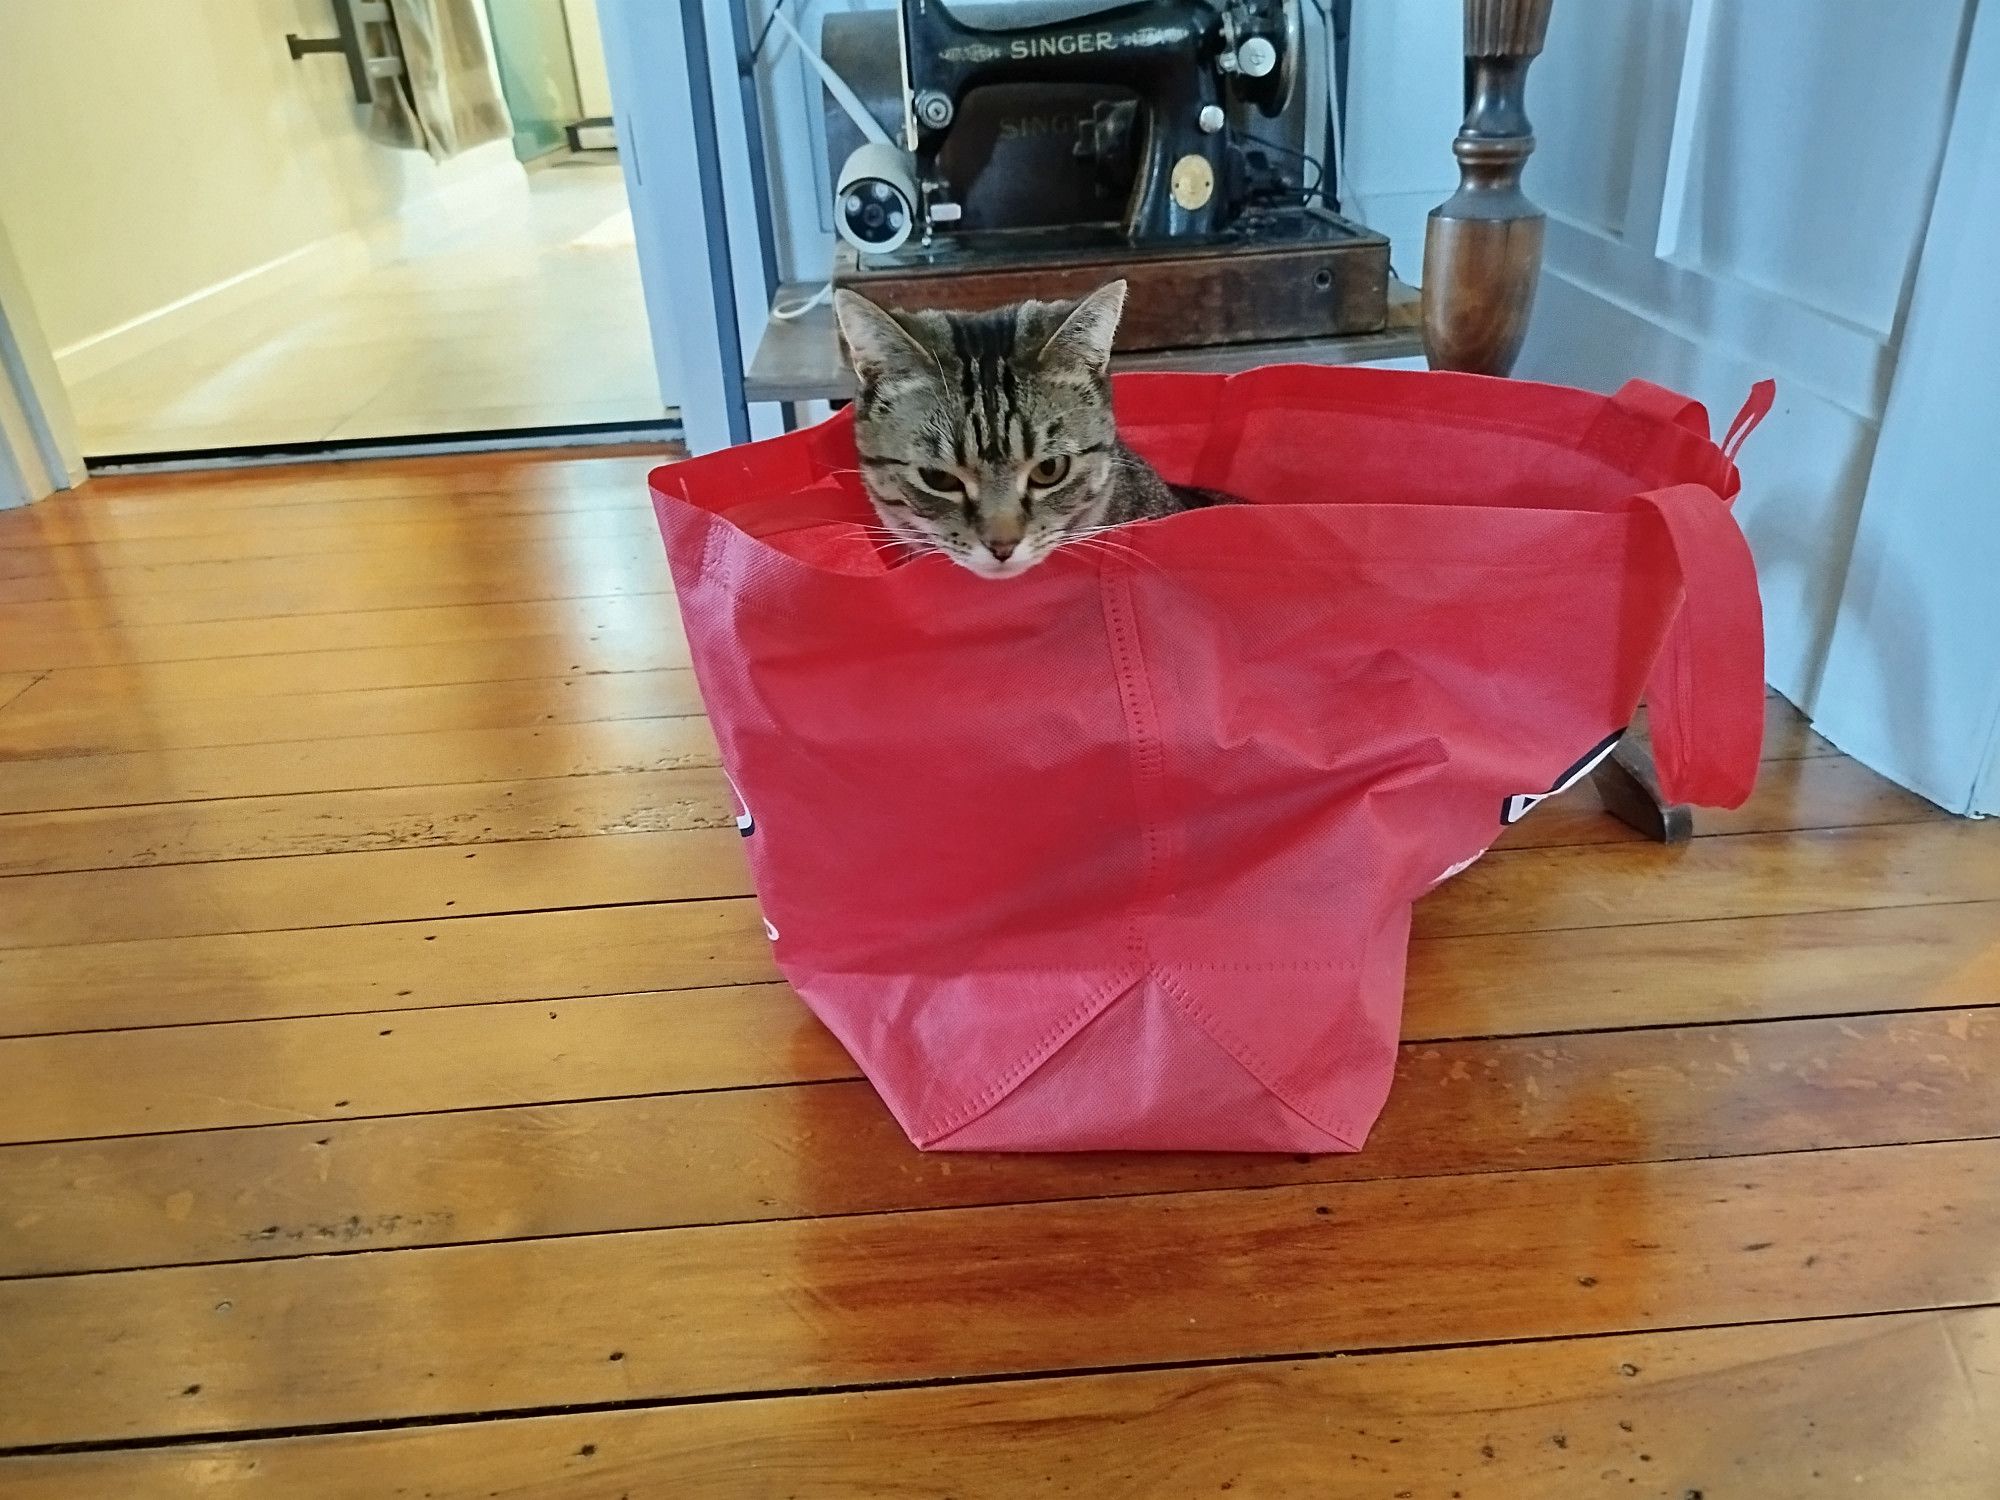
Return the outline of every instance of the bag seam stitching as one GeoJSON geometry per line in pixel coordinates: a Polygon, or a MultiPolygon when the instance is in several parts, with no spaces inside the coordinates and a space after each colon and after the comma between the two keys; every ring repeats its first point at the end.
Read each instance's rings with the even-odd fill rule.
{"type": "Polygon", "coordinates": [[[1327,1123],[1316,1111],[1303,1105],[1288,1088],[1274,1082],[1267,1074],[1276,1071],[1255,1051],[1246,1044],[1238,1042],[1193,995],[1164,970],[1155,968],[1153,976],[1164,992],[1212,1041],[1274,1097],[1294,1112],[1341,1143],[1348,1150],[1359,1149],[1351,1141],[1347,1132],[1327,1123]]]}
{"type": "Polygon", "coordinates": [[[1060,1045],[1083,1024],[1146,979],[1144,968],[1135,973],[1122,972],[1093,992],[1079,1005],[1060,1019],[1028,1049],[1027,1053],[979,1094],[957,1106],[955,1111],[927,1122],[916,1134],[922,1146],[958,1129],[987,1113],[1060,1049],[1060,1045]]]}

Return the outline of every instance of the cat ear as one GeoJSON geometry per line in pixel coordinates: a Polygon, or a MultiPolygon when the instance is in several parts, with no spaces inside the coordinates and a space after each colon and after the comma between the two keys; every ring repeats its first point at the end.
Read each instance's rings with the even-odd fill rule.
{"type": "Polygon", "coordinates": [[[1127,291],[1127,281],[1119,279],[1095,290],[1077,304],[1043,346],[1041,358],[1045,361],[1068,359],[1101,373],[1107,367],[1127,291]]]}
{"type": "Polygon", "coordinates": [[[865,381],[931,367],[932,361],[911,334],[892,316],[865,298],[842,288],[833,293],[833,310],[845,353],[856,374],[865,381]]]}

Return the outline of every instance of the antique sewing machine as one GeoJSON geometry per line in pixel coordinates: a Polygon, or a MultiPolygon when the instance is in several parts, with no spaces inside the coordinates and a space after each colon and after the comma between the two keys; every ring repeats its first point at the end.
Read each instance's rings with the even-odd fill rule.
{"type": "Polygon", "coordinates": [[[834,211],[847,245],[834,278],[890,306],[975,307],[1027,296],[1074,296],[1118,275],[1131,284],[1119,347],[1141,349],[1364,333],[1383,327],[1388,277],[1387,240],[1305,201],[1310,187],[1296,149],[1258,140],[1246,126],[1295,114],[1305,62],[1299,0],[1137,0],[1079,13],[1076,4],[1003,6],[900,0],[887,64],[881,19],[827,18],[824,51],[894,137],[864,146],[829,123],[829,149],[844,153],[834,211]]]}

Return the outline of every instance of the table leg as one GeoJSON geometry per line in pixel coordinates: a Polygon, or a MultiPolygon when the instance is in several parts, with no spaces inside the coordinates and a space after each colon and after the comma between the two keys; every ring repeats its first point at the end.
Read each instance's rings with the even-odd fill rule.
{"type": "Polygon", "coordinates": [[[1510,371],[1526,332],[1542,258],[1544,214],[1520,189],[1522,167],[1536,145],[1523,103],[1527,67],[1541,51],[1553,0],[1465,0],[1465,77],[1467,113],[1452,146],[1462,178],[1455,194],[1432,212],[1427,223],[1422,289],[1426,350],[1432,367],[1503,376],[1510,371]]]}
{"type": "MultiPolygon", "coordinates": [[[[1520,188],[1522,168],[1536,145],[1524,105],[1526,71],[1543,46],[1553,0],[1464,0],[1466,118],[1452,145],[1462,176],[1456,193],[1432,212],[1427,223],[1422,284],[1423,333],[1430,367],[1500,376],[1509,374],[1525,337],[1541,267],[1545,216],[1520,188]]],[[[1592,776],[1607,809],[1632,827],[1663,843],[1682,843],[1692,832],[1691,809],[1664,802],[1649,750],[1627,741],[1592,776]]]]}

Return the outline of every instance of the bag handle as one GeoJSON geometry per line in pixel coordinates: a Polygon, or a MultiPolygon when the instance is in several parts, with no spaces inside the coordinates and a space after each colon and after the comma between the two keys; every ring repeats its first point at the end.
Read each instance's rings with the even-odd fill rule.
{"type": "Polygon", "coordinates": [[[1660,517],[1674,552],[1683,587],[1683,601],[1671,624],[1647,685],[1648,718],[1663,793],[1669,801],[1732,809],[1747,800],[1756,782],[1764,727],[1763,624],[1755,565],[1749,546],[1725,501],[1705,485],[1681,484],[1635,497],[1660,517]]]}
{"type": "Polygon", "coordinates": [[[1754,383],[1745,401],[1728,428],[1721,445],[1724,455],[1733,465],[1743,444],[1774,408],[1776,388],[1775,381],[1767,378],[1754,383]]]}
{"type": "Polygon", "coordinates": [[[1711,432],[1709,414],[1701,402],[1646,380],[1634,378],[1627,381],[1611,398],[1615,406],[1647,419],[1680,427],[1707,439],[1711,432]]]}

